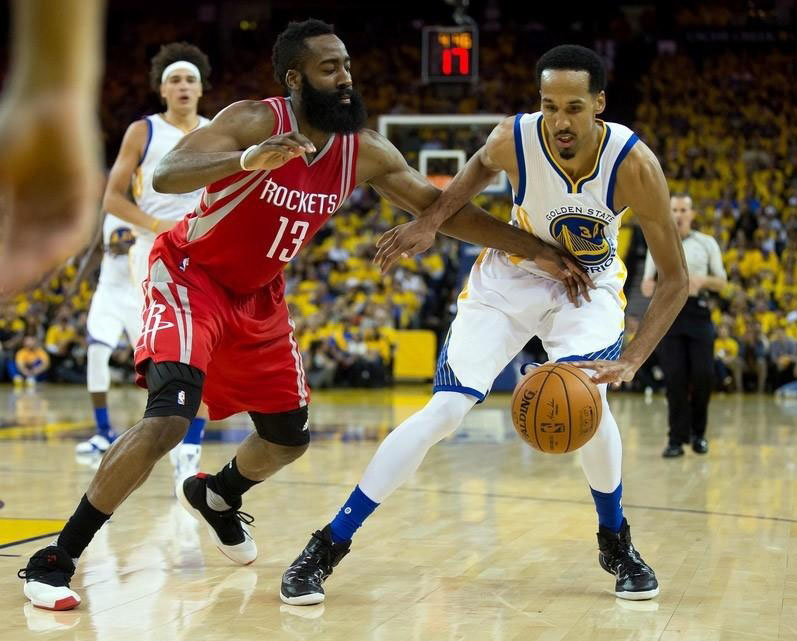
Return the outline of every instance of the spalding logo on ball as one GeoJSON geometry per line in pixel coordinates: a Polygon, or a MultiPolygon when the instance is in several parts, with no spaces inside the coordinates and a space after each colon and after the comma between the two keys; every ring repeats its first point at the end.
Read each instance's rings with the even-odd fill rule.
{"type": "Polygon", "coordinates": [[[534,448],[547,453],[564,453],[576,450],[590,440],[597,430],[601,419],[601,398],[598,389],[584,370],[565,363],[551,363],[535,368],[516,385],[512,400],[512,416],[514,425],[521,438],[534,448]]]}

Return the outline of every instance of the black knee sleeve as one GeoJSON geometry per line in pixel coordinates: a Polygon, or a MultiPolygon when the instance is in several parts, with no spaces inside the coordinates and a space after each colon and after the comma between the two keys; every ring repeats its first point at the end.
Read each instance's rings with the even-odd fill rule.
{"type": "Polygon", "coordinates": [[[258,434],[262,439],[278,445],[293,447],[307,445],[310,440],[308,414],[308,407],[305,406],[295,410],[281,413],[267,414],[252,412],[250,414],[258,434]]]}
{"type": "Polygon", "coordinates": [[[177,362],[166,362],[156,363],[150,359],[146,369],[146,378],[148,390],[148,399],[144,417],[180,416],[191,420],[195,417],[202,399],[202,389],[205,376],[203,372],[192,366],[177,362]]]}

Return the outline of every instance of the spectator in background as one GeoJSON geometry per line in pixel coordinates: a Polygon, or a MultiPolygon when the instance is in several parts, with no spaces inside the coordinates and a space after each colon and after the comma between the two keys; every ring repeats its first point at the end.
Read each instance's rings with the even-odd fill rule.
{"type": "Polygon", "coordinates": [[[773,331],[773,338],[769,345],[770,374],[773,391],[797,378],[797,341],[787,336],[784,328],[779,326],[773,331]]]}
{"type": "Polygon", "coordinates": [[[15,356],[15,363],[16,371],[14,377],[14,383],[20,386],[23,382],[32,387],[36,382],[45,380],[50,366],[50,359],[48,354],[41,346],[38,340],[35,336],[28,335],[23,338],[23,346],[17,352],[15,356]]]}
{"type": "Polygon", "coordinates": [[[54,323],[50,325],[46,332],[45,343],[45,348],[51,359],[51,381],[58,382],[64,380],[62,366],[70,354],[73,345],[78,339],[76,330],[71,323],[69,312],[65,307],[59,311],[54,323]]]}
{"type": "Polygon", "coordinates": [[[714,342],[714,368],[716,380],[723,391],[728,391],[733,383],[737,392],[743,392],[742,379],[742,366],[739,356],[739,344],[731,335],[727,323],[719,326],[718,335],[714,342]]]}
{"type": "Polygon", "coordinates": [[[749,387],[761,393],[765,390],[768,366],[767,361],[768,347],[765,338],[761,335],[760,327],[755,324],[750,324],[747,329],[741,344],[741,358],[743,370],[743,382],[747,388],[746,382],[752,379],[754,383],[749,387]]]}
{"type": "Polygon", "coordinates": [[[13,380],[16,372],[14,360],[14,355],[21,346],[24,338],[26,327],[25,321],[17,315],[13,305],[4,306],[0,315],[0,382],[4,379],[7,373],[8,380],[13,380]]]}

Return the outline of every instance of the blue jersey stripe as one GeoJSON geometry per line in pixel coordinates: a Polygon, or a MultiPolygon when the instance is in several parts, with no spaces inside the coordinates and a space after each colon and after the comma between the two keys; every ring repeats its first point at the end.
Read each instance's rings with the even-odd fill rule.
{"type": "Polygon", "coordinates": [[[603,141],[598,154],[594,170],[591,174],[586,177],[579,180],[576,185],[576,193],[582,193],[584,185],[597,177],[600,171],[600,163],[604,152],[608,145],[611,134],[611,129],[607,123],[604,123],[605,130],[604,132],[603,141]]]}
{"type": "Polygon", "coordinates": [[[607,191],[607,204],[612,211],[616,214],[618,213],[615,209],[613,200],[616,183],[617,173],[620,165],[626,156],[639,139],[638,135],[633,133],[621,150],[616,159],[614,165],[610,174],[607,191]]]}
{"type": "Polygon", "coordinates": [[[147,125],[147,140],[143,152],[139,161],[138,166],[141,166],[145,159],[153,136],[153,126],[151,120],[148,118],[144,118],[147,125]]]}
{"type": "Polygon", "coordinates": [[[519,180],[517,193],[514,201],[516,205],[521,205],[524,199],[526,184],[526,171],[525,160],[522,142],[521,119],[524,114],[520,113],[515,116],[514,131],[514,139],[518,170],[519,180]]]}
{"type": "Polygon", "coordinates": [[[617,340],[611,345],[601,350],[581,355],[571,355],[557,359],[557,362],[580,361],[603,360],[615,360],[618,358],[622,348],[624,332],[621,332],[617,340]]]}

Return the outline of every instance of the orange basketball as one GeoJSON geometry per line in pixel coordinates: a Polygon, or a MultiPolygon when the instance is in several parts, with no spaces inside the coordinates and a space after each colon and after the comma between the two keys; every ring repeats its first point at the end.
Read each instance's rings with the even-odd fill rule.
{"type": "Polygon", "coordinates": [[[559,454],[573,451],[583,446],[596,432],[601,420],[601,398],[598,389],[584,370],[564,363],[551,363],[535,368],[518,383],[513,394],[512,403],[512,416],[514,425],[518,433],[529,445],[543,452],[559,454]]]}

